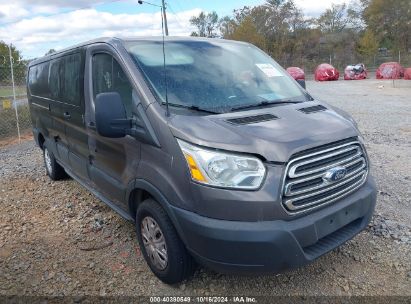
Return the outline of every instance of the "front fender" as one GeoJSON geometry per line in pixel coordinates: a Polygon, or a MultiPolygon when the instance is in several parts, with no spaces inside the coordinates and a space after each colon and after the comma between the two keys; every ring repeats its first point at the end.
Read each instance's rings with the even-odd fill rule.
{"type": "Polygon", "coordinates": [[[183,242],[186,243],[183,232],[181,228],[171,204],[168,200],[158,188],[151,183],[146,180],[142,179],[136,179],[129,183],[127,190],[127,196],[129,203],[129,212],[132,218],[135,218],[135,212],[140,202],[134,200],[133,194],[135,191],[139,191],[143,190],[150,194],[151,197],[160,204],[163,209],[164,209],[171,220],[179,235],[183,242]]]}

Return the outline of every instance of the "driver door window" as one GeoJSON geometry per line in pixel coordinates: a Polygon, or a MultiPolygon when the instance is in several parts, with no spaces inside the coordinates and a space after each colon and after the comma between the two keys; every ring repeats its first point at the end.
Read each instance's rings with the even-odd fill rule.
{"type": "Polygon", "coordinates": [[[93,96],[95,101],[97,94],[108,92],[119,92],[126,110],[127,115],[130,119],[132,116],[132,87],[126,75],[121,67],[115,59],[111,55],[104,53],[93,55],[92,77],[93,83],[93,96]]]}

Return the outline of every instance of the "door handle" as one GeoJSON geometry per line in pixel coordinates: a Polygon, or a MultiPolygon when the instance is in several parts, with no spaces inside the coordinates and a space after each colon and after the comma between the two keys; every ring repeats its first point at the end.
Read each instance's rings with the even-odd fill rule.
{"type": "Polygon", "coordinates": [[[70,119],[71,117],[70,113],[68,112],[64,112],[63,115],[65,119],[70,119]]]}

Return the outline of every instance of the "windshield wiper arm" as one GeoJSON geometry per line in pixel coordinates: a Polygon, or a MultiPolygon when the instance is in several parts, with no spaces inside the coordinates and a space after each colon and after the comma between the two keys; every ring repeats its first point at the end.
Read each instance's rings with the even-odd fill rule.
{"type": "Polygon", "coordinates": [[[208,113],[215,114],[221,114],[221,113],[214,111],[198,107],[199,106],[190,105],[192,106],[188,106],[187,108],[192,110],[196,110],[196,111],[208,113]]]}
{"type": "MultiPolygon", "coordinates": [[[[198,107],[199,106],[191,105],[187,105],[177,104],[169,103],[169,106],[183,108],[191,110],[195,110],[195,111],[207,113],[214,114],[221,114],[221,113],[214,111],[198,107]]],[[[161,103],[164,104],[165,106],[165,103],[161,103]]]]}
{"type": "Polygon", "coordinates": [[[293,101],[289,100],[279,101],[273,101],[265,100],[254,104],[250,104],[242,106],[234,107],[231,108],[230,111],[240,110],[245,109],[263,106],[275,104],[294,104],[302,102],[300,101],[293,101]]]}

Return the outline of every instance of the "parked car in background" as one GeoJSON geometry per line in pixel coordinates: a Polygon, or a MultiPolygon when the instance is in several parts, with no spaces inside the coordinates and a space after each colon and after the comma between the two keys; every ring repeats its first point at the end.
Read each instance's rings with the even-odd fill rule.
{"type": "Polygon", "coordinates": [[[190,276],[197,262],[222,273],[273,273],[307,264],[342,244],[367,227],[376,204],[376,187],[369,171],[369,162],[363,140],[353,119],[344,111],[315,99],[269,56],[251,44],[217,39],[196,38],[149,37],[124,39],[112,38],[96,39],[52,54],[31,62],[28,71],[28,97],[35,140],[43,152],[46,173],[55,181],[68,174],[125,218],[135,223],[138,241],[145,259],[153,272],[159,279],[170,284],[180,282],[190,276]]]}
{"type": "Polygon", "coordinates": [[[337,69],[331,65],[326,63],[321,63],[316,69],[314,74],[316,82],[317,81],[334,81],[339,79],[339,74],[340,76],[338,69],[337,69]]]}
{"type": "Polygon", "coordinates": [[[345,68],[344,75],[344,80],[359,80],[366,79],[367,77],[367,69],[366,69],[364,64],[360,63],[359,64],[353,65],[349,65],[345,68]]]}
{"type": "Polygon", "coordinates": [[[376,72],[376,78],[379,79],[398,79],[403,77],[404,75],[404,68],[397,62],[388,62],[380,65],[376,72]]]}
{"type": "Polygon", "coordinates": [[[305,79],[305,75],[304,70],[298,67],[289,67],[285,70],[304,88],[304,89],[306,88],[305,79]]]}
{"type": "Polygon", "coordinates": [[[407,68],[405,68],[404,71],[404,79],[407,80],[411,80],[411,67],[407,68]]]}

